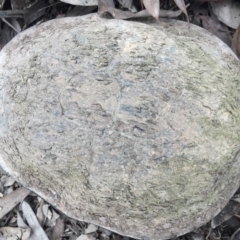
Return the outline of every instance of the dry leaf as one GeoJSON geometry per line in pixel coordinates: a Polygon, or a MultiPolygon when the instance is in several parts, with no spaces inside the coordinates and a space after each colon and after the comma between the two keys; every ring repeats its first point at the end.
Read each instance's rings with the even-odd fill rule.
{"type": "Polygon", "coordinates": [[[11,6],[13,10],[22,10],[26,8],[27,6],[28,8],[28,1],[24,0],[11,0],[11,6]]]}
{"type": "Polygon", "coordinates": [[[8,187],[13,185],[15,181],[13,178],[5,175],[1,177],[1,181],[4,187],[8,187]]]}
{"type": "Polygon", "coordinates": [[[70,10],[65,16],[67,17],[78,16],[82,16],[90,13],[94,11],[97,7],[98,6],[87,6],[89,7],[83,6],[76,6],[70,10]]]}
{"type": "MultiPolygon", "coordinates": [[[[238,193],[234,194],[234,195],[231,200],[235,201],[239,203],[240,203],[240,194],[238,193]]],[[[239,192],[240,188],[239,188],[237,192],[239,192]]]]}
{"type": "Polygon", "coordinates": [[[191,6],[191,10],[195,13],[194,14],[192,22],[195,25],[200,26],[201,24],[201,20],[199,16],[206,15],[210,14],[209,13],[208,5],[207,7],[206,5],[200,6],[196,6],[196,4],[193,6],[191,6]]]}
{"type": "Polygon", "coordinates": [[[14,191],[13,188],[13,186],[11,186],[9,187],[4,189],[4,195],[8,195],[14,191]]]}
{"type": "Polygon", "coordinates": [[[190,23],[189,20],[189,19],[186,7],[185,2],[182,0],[174,0],[176,4],[179,8],[186,16],[188,23],[190,23]]]}
{"type": "Polygon", "coordinates": [[[25,229],[10,227],[2,227],[1,229],[0,227],[0,232],[5,239],[8,240],[18,239],[25,240],[29,239],[30,233],[31,233],[31,229],[29,228],[25,229]]]}
{"type": "Polygon", "coordinates": [[[107,6],[103,1],[99,0],[98,1],[98,13],[101,17],[102,16],[106,13],[110,13],[114,18],[119,19],[127,19],[133,17],[134,13],[133,15],[130,11],[124,11],[111,7],[107,6]]]}
{"type": "Polygon", "coordinates": [[[98,4],[97,1],[98,0],[61,0],[59,1],[74,5],[85,6],[94,6],[98,4]]]}
{"type": "Polygon", "coordinates": [[[224,222],[226,221],[236,214],[239,213],[240,209],[240,203],[232,200],[230,200],[224,209],[212,219],[211,224],[212,228],[215,228],[220,225],[224,222]]]}
{"type": "Polygon", "coordinates": [[[230,32],[225,28],[224,30],[224,27],[217,19],[215,20],[212,18],[208,16],[200,16],[201,21],[202,19],[202,24],[204,28],[210,32],[215,35],[219,38],[229,46],[231,45],[231,41],[232,41],[230,34],[230,32]]]}
{"type": "MultiPolygon", "coordinates": [[[[2,182],[0,180],[0,193],[2,194],[4,191],[4,187],[2,182]]],[[[3,197],[2,195],[1,197],[3,197]]],[[[1,23],[1,22],[0,21],[0,23],[1,23]]],[[[0,48],[0,50],[1,50],[1,49],[0,48]]]]}
{"type": "Polygon", "coordinates": [[[79,236],[76,240],[93,240],[96,238],[92,237],[94,236],[88,235],[83,234],[79,236]]]}
{"type": "Polygon", "coordinates": [[[16,32],[21,32],[22,29],[21,24],[21,19],[16,18],[12,18],[12,24],[16,30],[16,32]]]}
{"type": "Polygon", "coordinates": [[[40,0],[36,1],[33,1],[33,3],[29,8],[25,9],[24,13],[24,17],[26,26],[28,26],[36,20],[45,15],[46,11],[46,10],[48,6],[47,2],[40,0]]]}
{"type": "Polygon", "coordinates": [[[197,233],[193,232],[189,234],[192,238],[192,240],[205,240],[204,234],[202,233],[197,233]]]}
{"type": "Polygon", "coordinates": [[[40,202],[39,206],[38,206],[36,215],[39,223],[42,227],[44,223],[46,218],[45,217],[43,211],[44,200],[42,199],[41,198],[40,202]]]}
{"type": "Polygon", "coordinates": [[[238,228],[234,233],[231,238],[230,240],[239,240],[240,238],[240,228],[238,228]]]}
{"type": "Polygon", "coordinates": [[[45,216],[45,220],[47,218],[49,220],[51,220],[52,216],[52,214],[50,210],[49,209],[49,204],[44,204],[42,208],[44,216],[45,216]]]}
{"type": "Polygon", "coordinates": [[[17,225],[19,228],[23,228],[24,229],[28,228],[28,227],[22,218],[22,217],[18,211],[17,212],[17,225]]]}
{"type": "Polygon", "coordinates": [[[93,224],[89,224],[86,230],[85,229],[85,234],[87,234],[95,232],[98,230],[98,226],[97,226],[93,224]]]}
{"type": "MultiPolygon", "coordinates": [[[[104,16],[104,14],[109,13],[113,17],[116,19],[127,19],[136,18],[149,17],[150,15],[147,10],[143,10],[134,14],[129,11],[124,11],[114,8],[109,7],[104,4],[101,0],[98,0],[99,4],[98,10],[98,14],[101,16],[104,16]]],[[[166,10],[160,10],[159,17],[168,18],[174,18],[179,16],[182,12],[181,10],[176,11],[166,10]]]]}
{"type": "Polygon", "coordinates": [[[109,236],[113,233],[112,232],[104,228],[99,227],[99,230],[108,236],[109,236]]]}
{"type": "Polygon", "coordinates": [[[52,216],[50,220],[49,221],[49,226],[55,226],[56,224],[56,220],[60,217],[59,214],[58,214],[52,209],[51,208],[52,214],[52,216]]]}
{"type": "Polygon", "coordinates": [[[239,1],[231,0],[227,0],[229,1],[219,2],[212,2],[210,3],[213,11],[219,20],[228,26],[235,29],[239,26],[240,22],[240,3],[239,1]]]}
{"type": "Polygon", "coordinates": [[[137,10],[133,4],[133,0],[118,0],[118,1],[122,6],[120,7],[125,8],[129,10],[134,13],[138,12],[137,11],[137,10]]]}
{"type": "Polygon", "coordinates": [[[21,202],[30,192],[28,189],[22,187],[17,189],[8,195],[7,195],[0,199],[0,210],[1,208],[0,214],[0,218],[1,218],[14,208],[17,204],[21,202]]]}
{"type": "Polygon", "coordinates": [[[56,222],[56,224],[54,228],[53,227],[52,235],[52,239],[55,240],[61,240],[62,238],[63,233],[64,235],[64,221],[60,218],[58,218],[56,222]]]}
{"type": "Polygon", "coordinates": [[[5,2],[5,0],[0,0],[0,8],[1,10],[5,2]]]}
{"type": "Polygon", "coordinates": [[[115,8],[115,4],[114,0],[101,0],[103,3],[109,7],[115,8]]]}
{"type": "Polygon", "coordinates": [[[233,38],[231,47],[232,49],[239,58],[240,58],[240,24],[239,26],[235,32],[233,38]]]}
{"type": "Polygon", "coordinates": [[[160,4],[159,0],[143,0],[143,3],[145,7],[149,13],[149,14],[155,18],[158,23],[159,21],[159,16],[160,8],[160,4]]]}
{"type": "Polygon", "coordinates": [[[224,2],[227,0],[195,0],[195,2],[224,2]]]}
{"type": "Polygon", "coordinates": [[[23,214],[30,227],[32,231],[32,235],[31,235],[30,239],[43,240],[49,240],[46,234],[39,223],[35,214],[30,206],[27,202],[23,201],[22,204],[22,208],[23,214]]]}
{"type": "Polygon", "coordinates": [[[118,1],[122,6],[123,7],[128,9],[132,7],[133,3],[133,0],[118,0],[118,1]]]}

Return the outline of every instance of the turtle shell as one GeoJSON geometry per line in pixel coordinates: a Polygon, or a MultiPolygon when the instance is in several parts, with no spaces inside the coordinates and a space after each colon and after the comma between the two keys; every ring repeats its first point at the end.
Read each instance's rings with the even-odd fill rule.
{"type": "Polygon", "coordinates": [[[240,67],[239,61],[225,44],[205,30],[192,25],[190,30],[184,22],[167,21],[165,26],[118,20],[103,19],[94,14],[85,16],[53,20],[33,27],[17,35],[0,53],[0,166],[26,187],[32,190],[70,217],[96,224],[124,235],[142,239],[163,239],[183,234],[207,222],[222,209],[239,185],[240,161],[239,155],[240,111],[239,107],[240,67]]]}

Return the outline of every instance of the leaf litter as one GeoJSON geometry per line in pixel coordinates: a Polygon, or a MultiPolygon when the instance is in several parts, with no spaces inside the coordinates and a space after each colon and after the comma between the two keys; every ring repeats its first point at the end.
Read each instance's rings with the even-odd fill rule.
{"type": "Polygon", "coordinates": [[[149,13],[149,14],[155,18],[158,23],[159,21],[160,6],[160,2],[157,0],[142,0],[142,2],[145,7],[149,13]]]}
{"type": "Polygon", "coordinates": [[[233,36],[232,44],[231,47],[234,52],[238,57],[240,60],[240,23],[239,26],[236,30],[233,36]]]}
{"type": "MultiPolygon", "coordinates": [[[[72,16],[79,16],[98,11],[101,16],[110,16],[114,18],[125,19],[133,19],[154,17],[157,21],[161,23],[161,17],[173,18],[186,21],[192,24],[196,24],[204,28],[221,39],[232,48],[236,55],[240,58],[240,24],[239,20],[240,12],[239,4],[232,0],[227,3],[222,0],[142,0],[45,0],[0,0],[0,19],[1,23],[0,34],[0,49],[17,34],[27,28],[42,21],[47,21],[56,18],[72,16]],[[221,8],[223,4],[227,4],[222,11],[221,8]],[[234,22],[230,19],[235,16],[234,22]],[[231,16],[225,13],[229,12],[231,16]],[[230,20],[231,24],[227,24],[230,20]]],[[[0,239],[3,240],[39,240],[43,239],[64,240],[88,240],[92,239],[111,240],[129,239],[131,238],[121,236],[110,231],[92,224],[78,221],[69,218],[55,209],[35,194],[24,188],[1,170],[0,181],[0,239]]],[[[184,240],[223,239],[240,240],[240,221],[239,190],[225,208],[206,225],[184,236],[175,238],[174,240],[184,240]]]]}

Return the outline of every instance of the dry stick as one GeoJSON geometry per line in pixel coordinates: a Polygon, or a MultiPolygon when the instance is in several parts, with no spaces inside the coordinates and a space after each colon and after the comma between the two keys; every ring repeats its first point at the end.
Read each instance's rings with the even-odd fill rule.
{"type": "Polygon", "coordinates": [[[207,236],[206,237],[207,240],[208,240],[212,232],[212,228],[210,228],[207,236]]]}
{"type": "Polygon", "coordinates": [[[14,30],[18,33],[20,33],[20,31],[18,30],[4,18],[2,18],[0,19],[4,22],[14,30]]]}
{"type": "Polygon", "coordinates": [[[6,10],[4,11],[0,11],[0,18],[24,18],[24,14],[26,13],[22,10],[6,10]]]}

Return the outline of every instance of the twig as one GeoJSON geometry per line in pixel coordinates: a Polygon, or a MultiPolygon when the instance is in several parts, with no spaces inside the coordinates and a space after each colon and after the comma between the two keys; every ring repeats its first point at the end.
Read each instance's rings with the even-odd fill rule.
{"type": "Polygon", "coordinates": [[[0,11],[0,18],[24,18],[24,11],[22,10],[7,10],[3,11],[0,11]]]}
{"type": "Polygon", "coordinates": [[[206,237],[206,239],[210,239],[209,238],[212,232],[212,228],[210,228],[208,233],[206,237]]]}
{"type": "Polygon", "coordinates": [[[0,19],[4,22],[14,30],[18,33],[20,33],[20,31],[18,30],[4,18],[2,18],[0,19]]]}

